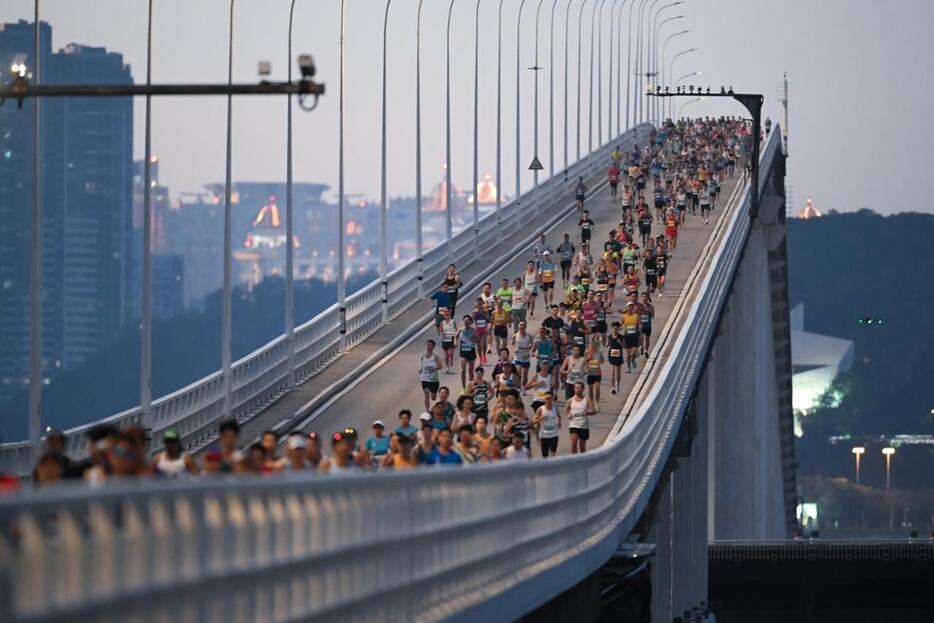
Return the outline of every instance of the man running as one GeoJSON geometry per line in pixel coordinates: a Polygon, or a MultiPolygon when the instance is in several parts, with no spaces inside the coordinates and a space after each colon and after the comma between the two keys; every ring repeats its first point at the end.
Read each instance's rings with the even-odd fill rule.
{"type": "Polygon", "coordinates": [[[589,417],[594,411],[592,401],[584,396],[584,383],[579,381],[573,384],[573,394],[567,401],[565,409],[568,422],[573,454],[586,452],[586,446],[590,435],[589,426],[589,417]]]}
{"type": "Polygon", "coordinates": [[[590,217],[588,210],[584,210],[579,221],[578,225],[580,232],[581,245],[588,244],[592,237],[592,230],[594,226],[594,222],[590,217]]]}
{"type": "Polygon", "coordinates": [[[631,301],[627,303],[625,310],[622,314],[622,323],[624,338],[625,357],[627,366],[627,373],[634,371],[636,368],[636,362],[637,350],[639,346],[639,328],[640,316],[636,313],[634,303],[631,301]]]}
{"type": "Polygon", "coordinates": [[[608,345],[608,361],[611,367],[611,394],[617,394],[619,390],[619,385],[621,378],[621,368],[623,361],[623,344],[624,338],[619,332],[621,326],[620,322],[613,321],[611,329],[611,332],[607,339],[608,345]]]}
{"type": "Polygon", "coordinates": [[[536,409],[532,421],[533,425],[537,426],[542,458],[547,458],[551,456],[556,456],[561,426],[561,419],[559,411],[554,402],[554,392],[549,389],[543,392],[543,402],[536,409]]]}
{"type": "Polygon", "coordinates": [[[560,258],[560,266],[562,274],[563,287],[566,288],[571,278],[571,269],[576,249],[574,245],[570,241],[570,235],[565,233],[563,237],[563,241],[558,247],[557,252],[560,258]]]}
{"type": "Polygon", "coordinates": [[[639,351],[648,358],[650,353],[651,344],[652,322],[655,316],[655,311],[650,298],[649,291],[644,291],[642,295],[640,314],[640,330],[642,338],[642,343],[639,351]]]}
{"type": "Polygon", "coordinates": [[[459,346],[460,360],[460,368],[461,384],[462,388],[466,388],[468,381],[474,377],[474,368],[477,357],[477,346],[478,338],[474,329],[472,316],[466,314],[463,318],[464,326],[457,335],[457,341],[459,346]]]}
{"type": "Polygon", "coordinates": [[[550,252],[546,250],[543,255],[540,267],[541,287],[545,306],[548,307],[552,306],[554,296],[556,265],[552,260],[550,252]]]}
{"type": "Polygon", "coordinates": [[[435,340],[429,339],[426,343],[426,352],[420,357],[419,373],[419,377],[424,396],[425,411],[429,411],[432,403],[436,400],[440,384],[438,374],[443,365],[440,358],[434,351],[436,344],[435,340]]]}
{"type": "Polygon", "coordinates": [[[535,318],[535,313],[536,302],[538,295],[538,285],[541,280],[540,273],[534,261],[529,261],[527,265],[527,269],[522,278],[522,287],[528,301],[528,318],[535,318]]]}
{"type": "Polygon", "coordinates": [[[584,204],[586,197],[586,191],[587,189],[584,183],[582,176],[579,176],[574,190],[576,205],[578,210],[578,214],[581,215],[584,209],[584,204]]]}

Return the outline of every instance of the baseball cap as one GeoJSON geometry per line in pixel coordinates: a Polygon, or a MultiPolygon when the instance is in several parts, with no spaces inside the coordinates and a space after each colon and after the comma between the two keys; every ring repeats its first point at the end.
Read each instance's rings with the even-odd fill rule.
{"type": "Polygon", "coordinates": [[[385,428],[385,426],[382,420],[378,419],[373,421],[372,426],[373,427],[379,426],[380,427],[385,428]]]}
{"type": "Polygon", "coordinates": [[[286,444],[288,449],[292,450],[295,449],[303,449],[307,447],[307,442],[305,436],[300,434],[298,435],[290,435],[287,440],[286,444]]]}
{"type": "Polygon", "coordinates": [[[431,414],[427,412],[424,412],[420,414],[419,419],[422,421],[430,421],[432,418],[431,414]]]}
{"type": "Polygon", "coordinates": [[[163,434],[163,441],[177,441],[181,438],[178,433],[175,429],[167,429],[163,434]]]}

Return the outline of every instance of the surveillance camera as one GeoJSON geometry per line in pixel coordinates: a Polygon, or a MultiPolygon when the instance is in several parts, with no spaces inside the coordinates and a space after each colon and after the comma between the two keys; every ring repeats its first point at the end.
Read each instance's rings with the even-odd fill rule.
{"type": "Polygon", "coordinates": [[[260,61],[258,64],[258,75],[263,77],[271,75],[271,63],[268,61],[260,61]]]}
{"type": "Polygon", "coordinates": [[[312,56],[307,54],[303,54],[298,57],[298,63],[303,79],[309,79],[315,76],[316,70],[312,56]]]}

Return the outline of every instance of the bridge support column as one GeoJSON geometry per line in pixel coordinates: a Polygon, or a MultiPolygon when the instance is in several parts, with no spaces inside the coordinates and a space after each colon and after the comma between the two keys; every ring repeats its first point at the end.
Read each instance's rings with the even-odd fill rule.
{"type": "Polygon", "coordinates": [[[673,525],[674,513],[671,482],[670,481],[660,496],[652,530],[654,533],[655,551],[652,563],[652,588],[651,617],[652,623],[670,623],[672,618],[672,592],[673,588],[672,573],[674,564],[673,555],[673,525]]]}

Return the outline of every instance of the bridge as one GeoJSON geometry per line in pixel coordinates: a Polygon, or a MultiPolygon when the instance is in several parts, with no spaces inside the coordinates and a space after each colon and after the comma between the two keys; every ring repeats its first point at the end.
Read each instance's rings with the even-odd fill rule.
{"type": "MultiPolygon", "coordinates": [[[[592,419],[592,450],[571,456],[563,436],[558,458],[397,472],[192,480],[184,483],[119,481],[98,489],[67,486],[0,498],[0,619],[7,621],[108,620],[117,616],[127,620],[506,621],[518,619],[590,578],[624,543],[652,543],[652,621],[669,621],[685,612],[698,619],[706,601],[709,540],[783,539],[796,528],[784,194],[785,152],[780,129],[774,130],[758,154],[758,184],[742,169],[723,185],[722,199],[709,225],[692,216],[682,231],[664,298],[656,300],[656,346],[592,419]]],[[[468,301],[486,279],[519,274],[541,232],[550,242],[576,230],[576,208],[570,200],[569,182],[582,175],[590,189],[585,202],[600,233],[616,226],[618,210],[604,182],[611,150],[645,144],[661,115],[646,112],[576,161],[445,242],[352,295],[229,367],[170,395],[105,420],[116,425],[143,423],[153,431],[153,449],[161,449],[163,432],[174,428],[194,453],[215,442],[220,422],[232,417],[240,421],[245,442],[266,430],[331,432],[350,425],[366,431],[376,415],[386,420],[404,406],[417,411],[422,399],[414,371],[425,337],[435,330],[425,296],[451,262],[459,267],[468,301]],[[497,241],[479,249],[477,239],[497,241]]],[[[0,465],[9,472],[28,473],[36,444],[23,441],[0,446],[0,465]]],[[[66,450],[82,457],[89,425],[66,431],[66,450]]],[[[635,95],[650,111],[653,100],[635,95]]]]}

